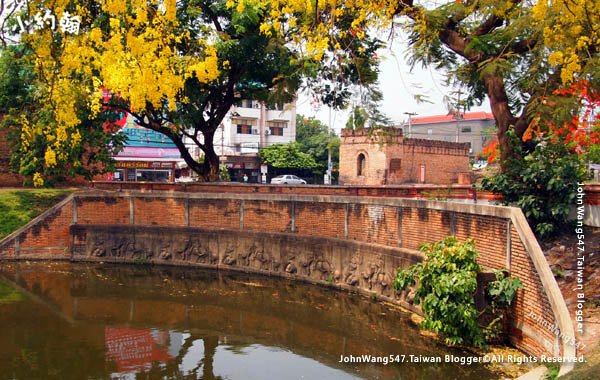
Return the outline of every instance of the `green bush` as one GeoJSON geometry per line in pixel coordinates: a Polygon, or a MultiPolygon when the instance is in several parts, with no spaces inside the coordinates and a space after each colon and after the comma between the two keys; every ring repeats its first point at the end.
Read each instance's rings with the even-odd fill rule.
{"type": "Polygon", "coordinates": [[[542,238],[548,237],[566,224],[570,208],[575,202],[577,183],[584,181],[586,173],[585,166],[580,157],[565,144],[560,142],[554,142],[548,137],[532,141],[524,146],[511,129],[507,134],[516,155],[509,159],[505,166],[505,172],[483,179],[482,186],[486,190],[502,194],[504,204],[513,204],[521,208],[537,235],[542,238]]]}
{"type": "Polygon", "coordinates": [[[452,345],[461,344],[479,346],[485,345],[485,338],[497,333],[497,323],[503,319],[503,310],[511,303],[516,291],[521,286],[519,279],[506,279],[502,271],[496,274],[496,281],[491,282],[486,289],[491,308],[487,309],[493,313],[490,325],[482,327],[478,321],[480,313],[476,310],[474,296],[477,289],[477,276],[481,269],[476,260],[478,254],[475,248],[475,242],[471,239],[461,244],[455,237],[451,236],[440,242],[422,245],[420,249],[425,255],[423,261],[404,270],[399,270],[394,281],[394,289],[402,291],[414,285],[414,304],[421,304],[425,318],[422,326],[442,336],[447,344],[452,345]]]}

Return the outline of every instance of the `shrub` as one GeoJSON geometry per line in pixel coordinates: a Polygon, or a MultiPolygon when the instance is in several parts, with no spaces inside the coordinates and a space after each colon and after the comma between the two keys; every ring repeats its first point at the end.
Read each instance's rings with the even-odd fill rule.
{"type": "Polygon", "coordinates": [[[521,208],[537,235],[542,238],[549,236],[558,230],[566,224],[570,208],[574,203],[576,195],[577,183],[583,181],[585,177],[585,168],[580,156],[570,150],[566,144],[554,141],[549,137],[531,140],[525,147],[511,130],[507,134],[516,155],[509,159],[505,165],[506,171],[484,179],[481,184],[485,190],[503,194],[503,204],[514,204],[521,208]]]}
{"type": "Polygon", "coordinates": [[[490,304],[487,310],[493,313],[493,321],[487,326],[483,327],[478,324],[480,313],[476,310],[474,296],[477,289],[477,276],[481,269],[476,260],[478,254],[475,248],[475,242],[471,239],[461,243],[453,235],[440,242],[421,245],[420,250],[426,255],[423,261],[404,270],[399,270],[394,281],[394,289],[403,290],[415,285],[414,302],[421,305],[425,317],[422,326],[442,336],[447,344],[452,345],[462,344],[480,346],[485,345],[485,338],[497,333],[498,321],[502,320],[504,311],[512,301],[517,290],[521,285],[519,279],[507,279],[501,271],[496,274],[496,280],[488,284],[487,293],[490,304]]]}

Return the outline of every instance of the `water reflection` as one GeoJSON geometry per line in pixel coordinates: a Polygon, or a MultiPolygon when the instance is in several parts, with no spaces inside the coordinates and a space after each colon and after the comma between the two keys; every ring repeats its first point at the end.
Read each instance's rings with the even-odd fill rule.
{"type": "Polygon", "coordinates": [[[0,277],[22,296],[16,301],[0,304],[0,356],[13,359],[0,361],[0,379],[98,379],[113,378],[136,379],[328,379],[487,379],[495,376],[483,367],[443,364],[373,364],[339,363],[340,355],[440,355],[461,353],[438,345],[430,339],[421,336],[405,314],[358,296],[294,282],[235,274],[173,268],[154,268],[92,264],[84,265],[36,263],[30,264],[0,264],[0,277]]]}

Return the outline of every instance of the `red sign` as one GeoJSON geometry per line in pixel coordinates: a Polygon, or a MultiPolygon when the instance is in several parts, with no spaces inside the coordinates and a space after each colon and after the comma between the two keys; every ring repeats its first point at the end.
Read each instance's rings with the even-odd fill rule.
{"type": "Polygon", "coordinates": [[[117,365],[117,372],[123,372],[138,371],[149,367],[152,362],[166,362],[171,360],[173,357],[166,352],[167,346],[161,347],[149,329],[118,328],[112,327],[105,327],[105,335],[106,355],[107,361],[115,361],[117,365]]]}

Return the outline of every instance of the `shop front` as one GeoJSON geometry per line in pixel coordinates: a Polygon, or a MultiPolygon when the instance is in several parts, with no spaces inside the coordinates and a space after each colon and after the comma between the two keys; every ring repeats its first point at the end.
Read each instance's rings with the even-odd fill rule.
{"type": "Polygon", "coordinates": [[[116,169],[109,180],[116,181],[138,182],[142,181],[147,182],[175,182],[175,171],[177,161],[141,161],[119,160],[117,157],[116,169]]]}
{"type": "Polygon", "coordinates": [[[246,176],[249,183],[256,183],[260,182],[260,159],[255,155],[249,155],[247,156],[225,156],[221,157],[221,161],[229,171],[231,181],[240,182],[244,182],[244,176],[246,176]]]}

